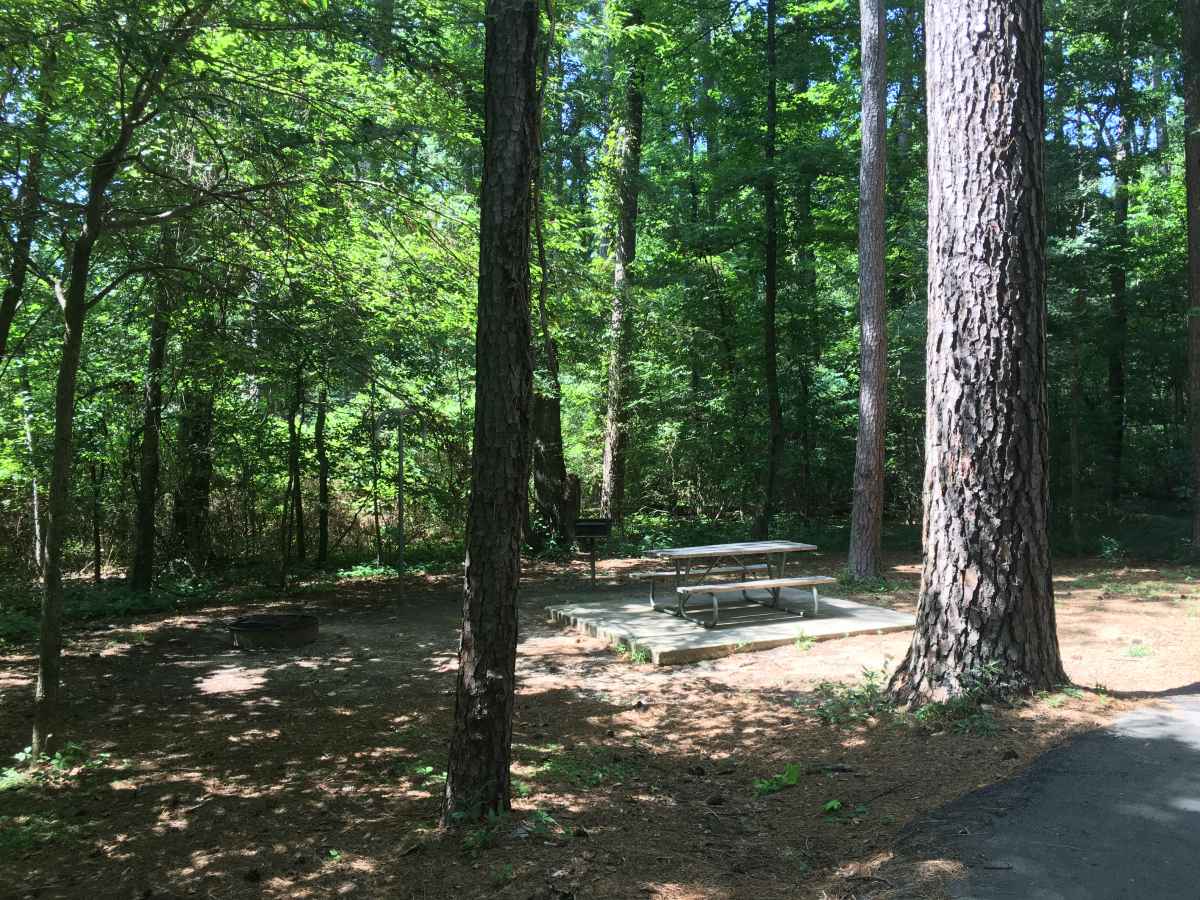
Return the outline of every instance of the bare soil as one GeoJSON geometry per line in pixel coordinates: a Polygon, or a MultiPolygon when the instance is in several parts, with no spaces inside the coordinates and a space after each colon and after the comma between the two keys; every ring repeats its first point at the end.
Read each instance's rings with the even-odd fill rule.
{"type": "MultiPolygon", "coordinates": [[[[907,635],[863,636],[661,669],[630,662],[599,642],[546,624],[543,607],[561,596],[586,590],[585,567],[531,566],[523,592],[514,750],[518,794],[512,818],[491,828],[446,833],[436,828],[453,695],[460,593],[454,577],[353,582],[302,600],[322,618],[322,638],[301,650],[252,653],[235,650],[221,622],[247,608],[147,619],[72,633],[66,652],[67,735],[87,750],[45,784],[19,784],[0,793],[0,897],[167,897],[634,898],[733,898],[935,896],[955,870],[954,860],[901,860],[891,852],[906,822],[982,785],[1009,778],[1051,746],[1138,704],[1200,684],[1200,590],[1192,569],[1112,566],[1083,561],[1058,566],[1058,623],[1066,669],[1078,688],[994,711],[994,733],[941,732],[884,717],[836,728],[823,724],[812,711],[813,691],[821,681],[854,682],[866,668],[885,669],[905,652],[907,635]],[[790,763],[801,767],[796,785],[759,797],[754,782],[785,772],[790,763]]],[[[25,746],[30,725],[34,661],[31,655],[0,656],[0,753],[6,758],[25,746]]],[[[853,598],[902,609],[914,606],[919,572],[914,559],[896,559],[890,575],[896,589],[853,598]]],[[[602,562],[602,590],[629,591],[638,562],[602,562]]],[[[832,573],[843,561],[827,555],[814,568],[832,573]]]]}

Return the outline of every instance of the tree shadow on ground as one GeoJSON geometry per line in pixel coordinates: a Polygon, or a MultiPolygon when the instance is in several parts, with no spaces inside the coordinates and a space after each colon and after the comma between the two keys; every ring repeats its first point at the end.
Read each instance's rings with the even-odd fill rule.
{"type": "MultiPolygon", "coordinates": [[[[879,720],[831,730],[810,714],[811,688],[796,678],[795,649],[665,670],[628,664],[597,643],[543,623],[544,593],[524,600],[513,740],[517,794],[513,816],[492,828],[447,834],[436,831],[453,698],[459,608],[455,591],[403,593],[389,584],[308,599],[323,621],[320,641],[294,652],[244,653],[233,649],[220,621],[239,609],[147,622],[136,629],[144,638],[100,632],[74,646],[68,662],[69,732],[107,760],[48,787],[0,793],[0,846],[20,845],[0,859],[0,885],[14,885],[13,896],[277,897],[342,895],[446,898],[683,896],[780,898],[806,896],[815,874],[891,841],[905,820],[989,779],[1003,777],[1056,738],[1047,724],[1006,719],[999,736],[934,735],[879,720]],[[758,786],[796,766],[797,776],[770,791],[758,786]]],[[[0,751],[14,752],[27,729],[27,696],[0,703],[0,751]]],[[[877,652],[885,639],[862,639],[857,652],[877,652]]],[[[831,645],[801,658],[847,652],[831,645]]],[[[9,666],[24,677],[32,662],[9,666]]]]}

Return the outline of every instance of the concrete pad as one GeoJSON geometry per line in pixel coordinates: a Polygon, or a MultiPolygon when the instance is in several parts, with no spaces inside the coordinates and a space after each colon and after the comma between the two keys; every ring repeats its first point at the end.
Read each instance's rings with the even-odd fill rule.
{"type": "MultiPolygon", "coordinates": [[[[819,641],[867,633],[882,633],[911,629],[916,621],[912,615],[842,599],[821,596],[819,613],[814,616],[811,593],[787,588],[783,591],[780,610],[745,601],[738,595],[726,595],[720,602],[720,624],[711,630],[666,611],[650,610],[648,597],[584,600],[547,606],[551,620],[613,643],[623,643],[635,651],[642,650],[655,665],[671,665],[778,647],[794,642],[801,635],[819,641]]],[[[708,612],[702,603],[691,606],[699,613],[708,612]]],[[[766,592],[754,592],[766,598],[766,592]]]]}

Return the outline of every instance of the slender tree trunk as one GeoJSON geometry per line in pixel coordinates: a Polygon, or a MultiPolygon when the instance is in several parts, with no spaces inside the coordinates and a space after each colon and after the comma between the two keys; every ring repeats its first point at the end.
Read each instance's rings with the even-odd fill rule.
{"type": "Polygon", "coordinates": [[[302,486],[301,457],[301,439],[304,417],[304,398],[305,390],[303,374],[298,372],[296,380],[293,413],[289,420],[289,464],[293,492],[292,509],[295,518],[296,556],[299,561],[305,561],[307,555],[302,486]]]}
{"type": "Polygon", "coordinates": [[[1192,542],[1200,547],[1200,0],[1180,0],[1179,8],[1183,29],[1183,56],[1185,116],[1185,170],[1187,205],[1188,288],[1188,332],[1189,410],[1191,438],[1192,500],[1192,542]]]}
{"type": "Polygon", "coordinates": [[[886,118],[886,25],[884,0],[860,0],[862,76],[862,140],[859,195],[859,317],[861,334],[859,415],[854,478],[848,570],[853,578],[876,578],[880,572],[884,485],[887,358],[885,254],[886,118]]]}
{"type": "Polygon", "coordinates": [[[406,537],[406,462],[405,415],[402,411],[398,414],[396,428],[397,449],[396,470],[396,481],[395,564],[398,570],[405,566],[406,537]]]}
{"type": "Polygon", "coordinates": [[[319,390],[316,415],[314,439],[318,468],[318,543],[316,564],[318,568],[324,568],[328,562],[329,540],[329,463],[326,442],[326,422],[328,398],[326,385],[322,384],[319,390]]]}
{"type": "Polygon", "coordinates": [[[294,496],[294,475],[289,465],[289,475],[282,501],[282,507],[279,525],[278,550],[279,565],[278,578],[278,586],[282,591],[287,589],[289,575],[294,521],[291,503],[294,496]]]}
{"type": "Polygon", "coordinates": [[[537,295],[540,336],[539,358],[541,377],[535,381],[532,404],[533,440],[532,452],[533,492],[534,502],[542,524],[548,525],[560,547],[570,547],[574,540],[574,524],[578,514],[579,496],[576,479],[570,477],[566,469],[561,420],[561,391],[557,345],[551,331],[547,300],[549,280],[549,266],[544,239],[542,194],[540,183],[535,183],[533,191],[534,213],[534,230],[541,275],[537,295]]]}
{"type": "Polygon", "coordinates": [[[208,511],[213,469],[212,446],[214,419],[214,395],[212,385],[199,381],[204,377],[195,373],[204,366],[199,357],[203,348],[194,343],[186,344],[183,352],[184,370],[191,373],[182,387],[179,416],[178,447],[180,472],[174,496],[172,520],[173,540],[195,571],[202,571],[208,564],[211,552],[208,524],[208,511]]]}
{"type": "MultiPolygon", "coordinates": [[[[814,448],[812,391],[814,356],[810,351],[806,313],[800,317],[794,330],[798,373],[799,400],[795,416],[799,427],[800,460],[798,484],[795,489],[801,513],[807,516],[811,511],[813,488],[812,467],[814,448]]],[[[809,298],[816,295],[817,285],[811,196],[814,178],[808,173],[801,173],[795,210],[796,222],[796,279],[799,296],[809,298]]]]}
{"type": "Polygon", "coordinates": [[[55,50],[51,49],[43,56],[39,80],[38,108],[33,121],[33,138],[26,163],[24,176],[18,189],[16,230],[7,280],[0,298],[0,362],[6,358],[8,335],[22,301],[40,207],[40,187],[44,148],[47,139],[51,94],[56,66],[55,50]]]}
{"type": "Polygon", "coordinates": [[[1082,371],[1082,341],[1081,336],[1085,307],[1085,294],[1082,287],[1075,291],[1073,325],[1071,331],[1071,411],[1069,426],[1070,518],[1072,540],[1077,554],[1082,551],[1082,463],[1080,438],[1082,410],[1084,401],[1082,371]]]}
{"type": "Polygon", "coordinates": [[[384,552],[381,519],[382,512],[379,491],[379,483],[381,472],[381,450],[379,436],[377,401],[377,384],[372,376],[369,415],[372,491],[373,533],[376,566],[382,566],[384,562],[384,552]]]}
{"type": "MultiPolygon", "coordinates": [[[[145,376],[143,422],[135,516],[134,553],[127,581],[132,590],[142,592],[151,591],[154,575],[156,539],[155,516],[159,490],[160,462],[160,438],[162,403],[162,381],[168,335],[171,282],[169,276],[163,276],[157,285],[151,318],[148,359],[145,376]]],[[[169,259],[175,257],[173,227],[167,225],[163,235],[164,255],[169,259]]]]}
{"type": "Polygon", "coordinates": [[[1120,499],[1122,491],[1124,438],[1126,426],[1126,375],[1125,371],[1128,322],[1126,257],[1128,241],[1128,224],[1129,196],[1126,170],[1130,146],[1130,124],[1123,105],[1121,130],[1114,158],[1114,190],[1113,205],[1114,239],[1114,258],[1109,272],[1111,297],[1110,324],[1107,338],[1109,418],[1108,453],[1110,467],[1108,492],[1110,502],[1116,504],[1120,499]]]}
{"type": "MultiPolygon", "coordinates": [[[[538,135],[532,192],[534,232],[539,271],[537,306],[540,344],[535,347],[535,367],[539,374],[534,383],[532,403],[533,442],[532,449],[533,504],[538,512],[538,523],[527,522],[526,537],[538,550],[546,532],[553,533],[559,547],[569,547],[574,541],[574,524],[578,511],[578,492],[571,489],[577,482],[566,471],[561,422],[561,391],[557,345],[551,330],[548,301],[551,272],[544,232],[545,207],[542,139],[538,135]]],[[[542,122],[545,105],[545,93],[550,77],[550,50],[554,42],[554,21],[539,45],[540,88],[538,94],[538,122],[542,122]]],[[[555,129],[561,131],[561,108],[559,110],[555,129]]],[[[561,160],[556,183],[561,191],[561,160]]]]}
{"type": "Polygon", "coordinates": [[[104,474],[102,465],[98,465],[94,458],[89,462],[89,472],[91,487],[92,566],[94,583],[99,584],[102,580],[103,561],[102,556],[102,530],[101,526],[102,514],[102,486],[104,474]]]}
{"type": "Polygon", "coordinates": [[[73,459],[73,440],[76,384],[82,349],[82,332],[86,310],[86,294],[91,255],[101,225],[102,198],[115,172],[115,163],[111,163],[92,177],[92,198],[85,213],[85,222],[73,248],[69,264],[69,280],[63,296],[64,334],[55,393],[55,424],[47,516],[46,561],[44,572],[44,594],[39,639],[39,668],[35,699],[34,722],[31,749],[34,758],[52,751],[58,742],[61,680],[62,558],[69,523],[71,470],[73,459]]]}
{"type": "Polygon", "coordinates": [[[23,363],[19,369],[23,432],[26,451],[31,474],[30,491],[33,544],[32,549],[35,569],[39,576],[43,575],[45,560],[45,549],[42,508],[39,479],[39,465],[37,457],[37,447],[34,429],[33,398],[26,367],[23,363]]]}
{"type": "MultiPolygon", "coordinates": [[[[637,52],[631,52],[621,121],[617,125],[614,141],[614,151],[617,163],[618,226],[614,250],[614,276],[609,336],[607,408],[602,469],[601,514],[619,522],[623,520],[625,497],[625,474],[628,437],[628,408],[632,386],[630,363],[634,309],[632,267],[635,261],[643,120],[643,72],[637,52]]],[[[628,29],[643,23],[641,10],[635,7],[629,14],[624,27],[628,29]]]]}
{"type": "Polygon", "coordinates": [[[488,0],[486,17],[484,166],[481,199],[474,445],[467,536],[466,572],[454,722],[449,755],[443,822],[450,825],[508,811],[517,629],[517,595],[520,571],[521,522],[526,506],[530,459],[530,398],[532,391],[529,252],[531,215],[530,188],[537,145],[536,51],[539,9],[531,0],[488,0]]]}
{"type": "Polygon", "coordinates": [[[765,244],[764,329],[764,362],[769,428],[763,502],[752,531],[755,538],[765,539],[769,534],[771,521],[775,512],[776,498],[784,446],[784,432],[778,375],[778,349],[776,315],[778,288],[778,234],[776,152],[777,108],[776,45],[776,0],[767,0],[766,15],[766,56],[768,79],[767,96],[764,195],[765,244]]]}
{"type": "Polygon", "coordinates": [[[1048,536],[1045,302],[1043,23],[1041,0],[928,0],[926,22],[929,117],[929,251],[924,565],[917,622],[909,652],[892,679],[892,691],[903,701],[941,700],[962,690],[969,677],[994,678],[1024,689],[1051,689],[1064,679],[1056,632],[1048,536]]]}

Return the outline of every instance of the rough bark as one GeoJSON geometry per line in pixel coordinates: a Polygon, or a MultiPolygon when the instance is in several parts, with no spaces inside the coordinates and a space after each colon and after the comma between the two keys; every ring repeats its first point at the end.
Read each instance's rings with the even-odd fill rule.
{"type": "MultiPolygon", "coordinates": [[[[150,326],[148,358],[145,377],[143,418],[135,513],[133,558],[128,576],[128,584],[133,591],[146,592],[152,588],[154,575],[156,540],[155,516],[159,492],[159,481],[161,465],[160,440],[162,405],[162,381],[168,334],[171,283],[165,274],[156,286],[150,326]]],[[[168,257],[174,256],[172,226],[164,228],[164,251],[168,257]]]]}
{"type": "Polygon", "coordinates": [[[326,441],[326,421],[328,401],[327,387],[322,383],[318,394],[314,438],[318,469],[318,541],[316,561],[317,568],[322,568],[328,563],[329,539],[329,475],[330,471],[326,441]]]}
{"type": "Polygon", "coordinates": [[[1200,547],[1200,0],[1180,0],[1179,8],[1183,29],[1183,60],[1185,115],[1185,170],[1187,205],[1188,289],[1188,332],[1189,414],[1191,439],[1192,511],[1192,543],[1200,547]]]}
{"type": "Polygon", "coordinates": [[[443,822],[451,825],[510,809],[510,771],[517,629],[516,602],[520,571],[521,522],[526,506],[530,460],[530,403],[532,380],[529,261],[531,212],[530,191],[537,140],[536,51],[539,12],[533,0],[488,0],[486,22],[484,160],[481,199],[474,439],[461,638],[454,721],[448,763],[443,822]]]}
{"type": "Polygon", "coordinates": [[[860,0],[862,77],[861,119],[862,138],[859,195],[859,317],[861,337],[859,414],[854,477],[848,571],[853,578],[878,578],[881,566],[881,535],[884,495],[884,486],[887,356],[885,260],[886,108],[886,28],[884,0],[860,0]]]}
{"type": "Polygon", "coordinates": [[[760,539],[768,536],[775,509],[784,445],[784,429],[778,377],[777,303],[778,293],[778,180],[776,170],[777,90],[776,59],[776,0],[766,0],[766,61],[768,74],[766,116],[765,172],[763,189],[764,201],[765,248],[764,263],[764,363],[768,416],[768,434],[767,455],[762,504],[752,530],[753,536],[760,539]]]}
{"type": "Polygon", "coordinates": [[[928,0],[926,9],[929,123],[929,252],[924,563],[917,622],[909,652],[892,679],[891,689],[901,701],[941,700],[963,689],[973,676],[994,678],[1018,689],[1051,689],[1064,679],[1056,632],[1048,536],[1045,296],[1043,25],[1041,0],[985,0],[969,5],[950,0],[928,0]]]}
{"type": "MultiPolygon", "coordinates": [[[[623,108],[614,139],[614,153],[616,158],[617,232],[614,247],[614,268],[612,302],[608,343],[607,398],[600,506],[602,515],[619,522],[623,519],[625,496],[625,474],[628,437],[628,408],[632,386],[630,361],[633,327],[633,265],[635,261],[644,103],[642,66],[637,53],[631,52],[625,88],[623,108]]],[[[643,22],[641,11],[635,8],[627,16],[624,28],[635,27],[643,22]]]]}

